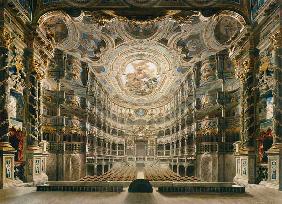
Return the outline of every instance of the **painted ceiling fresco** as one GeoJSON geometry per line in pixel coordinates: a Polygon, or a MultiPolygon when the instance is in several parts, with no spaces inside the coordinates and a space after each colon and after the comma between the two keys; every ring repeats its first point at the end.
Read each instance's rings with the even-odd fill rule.
{"type": "Polygon", "coordinates": [[[156,64],[147,60],[134,60],[134,61],[130,63],[126,66],[124,71],[122,73],[122,77],[121,75],[119,80],[120,80],[126,91],[128,91],[134,95],[147,96],[145,95],[151,94],[158,85],[160,80],[159,69],[156,64]]]}
{"type": "Polygon", "coordinates": [[[45,35],[54,38],[54,46],[62,49],[88,63],[99,80],[108,92],[111,98],[116,102],[125,107],[144,108],[151,107],[158,107],[162,106],[168,102],[186,76],[192,69],[195,63],[215,53],[228,47],[230,40],[236,36],[242,28],[242,23],[237,14],[230,12],[222,12],[221,14],[208,17],[204,17],[198,12],[192,12],[184,20],[176,20],[168,16],[156,20],[142,21],[130,21],[118,17],[112,18],[102,25],[98,23],[94,12],[84,12],[78,17],[71,17],[64,13],[52,12],[42,17],[39,27],[45,35]]]}

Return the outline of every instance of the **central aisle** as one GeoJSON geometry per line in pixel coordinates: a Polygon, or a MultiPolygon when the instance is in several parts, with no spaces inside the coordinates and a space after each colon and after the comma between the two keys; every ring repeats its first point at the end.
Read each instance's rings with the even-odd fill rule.
{"type": "Polygon", "coordinates": [[[136,163],[137,171],[137,179],[145,179],[144,170],[144,165],[145,167],[144,163],[136,163]]]}

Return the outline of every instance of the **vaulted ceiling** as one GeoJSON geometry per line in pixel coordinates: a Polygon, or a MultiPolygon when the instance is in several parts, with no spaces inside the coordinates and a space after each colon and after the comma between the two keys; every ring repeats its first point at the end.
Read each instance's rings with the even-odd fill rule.
{"type": "MultiPolygon", "coordinates": [[[[192,70],[195,63],[215,53],[228,47],[231,40],[236,37],[244,25],[244,21],[242,17],[234,12],[228,11],[224,11],[216,15],[205,17],[199,12],[185,12],[184,16],[182,11],[174,11],[158,17],[144,20],[134,19],[118,15],[113,11],[105,10],[107,11],[85,11],[76,17],[72,17],[64,12],[56,11],[50,12],[42,16],[39,22],[39,28],[46,38],[50,39],[55,47],[59,48],[77,57],[81,60],[87,62],[112,99],[123,107],[136,108],[147,108],[159,107],[167,103],[186,76],[192,70]]],[[[136,4],[144,2],[153,3],[153,1],[128,1],[128,3],[136,2],[136,4]]],[[[209,1],[200,1],[204,3],[209,1]]]]}

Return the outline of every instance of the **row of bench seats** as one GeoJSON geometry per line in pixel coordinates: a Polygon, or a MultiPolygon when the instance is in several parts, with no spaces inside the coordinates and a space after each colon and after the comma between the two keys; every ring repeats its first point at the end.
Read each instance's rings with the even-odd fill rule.
{"type": "Polygon", "coordinates": [[[126,165],[121,166],[116,168],[113,168],[107,172],[99,176],[87,176],[79,180],[82,181],[87,181],[91,182],[96,181],[94,182],[105,181],[131,181],[135,179],[136,179],[137,171],[136,167],[131,165],[126,164],[126,165]]]}
{"type": "Polygon", "coordinates": [[[200,180],[193,176],[190,177],[186,176],[182,177],[177,174],[168,168],[164,168],[160,166],[156,165],[152,165],[154,166],[145,166],[144,171],[145,179],[147,179],[150,181],[169,181],[188,182],[196,182],[200,181],[200,180]]]}

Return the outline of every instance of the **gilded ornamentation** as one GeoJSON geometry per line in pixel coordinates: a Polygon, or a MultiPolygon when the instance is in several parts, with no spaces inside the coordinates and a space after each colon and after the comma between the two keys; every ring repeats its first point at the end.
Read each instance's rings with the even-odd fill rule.
{"type": "Polygon", "coordinates": [[[45,75],[44,71],[42,71],[42,62],[37,61],[39,60],[34,60],[33,64],[34,70],[35,70],[37,74],[37,78],[39,79],[43,79],[45,75]]]}
{"type": "Polygon", "coordinates": [[[282,39],[280,31],[277,32],[270,37],[270,40],[272,45],[274,49],[278,49],[282,47],[281,46],[282,39]]]}
{"type": "Polygon", "coordinates": [[[15,65],[18,71],[19,71],[23,70],[24,66],[23,62],[23,58],[21,54],[20,56],[19,53],[16,57],[16,61],[15,65]]]}
{"type": "Polygon", "coordinates": [[[14,73],[16,74],[12,74],[9,79],[9,82],[10,86],[14,88],[17,92],[22,93],[25,86],[24,85],[24,80],[21,75],[20,73],[14,73]]]}
{"type": "Polygon", "coordinates": [[[71,101],[71,105],[75,107],[79,107],[80,105],[80,100],[79,96],[73,95],[71,101]]]}
{"type": "Polygon", "coordinates": [[[243,81],[246,79],[247,74],[251,71],[250,68],[250,60],[248,60],[250,59],[246,60],[242,63],[241,67],[240,65],[235,67],[235,76],[239,79],[243,81]]]}
{"type": "Polygon", "coordinates": [[[265,71],[269,68],[271,63],[270,62],[269,56],[263,56],[261,59],[259,70],[260,72],[264,72],[265,71]]]}
{"type": "Polygon", "coordinates": [[[15,38],[5,27],[3,32],[5,45],[8,49],[11,49],[13,45],[13,42],[15,38]]]}
{"type": "Polygon", "coordinates": [[[19,72],[24,69],[23,57],[22,52],[18,49],[17,49],[15,45],[11,45],[10,48],[10,59],[9,66],[15,66],[18,72],[19,72]]]}

